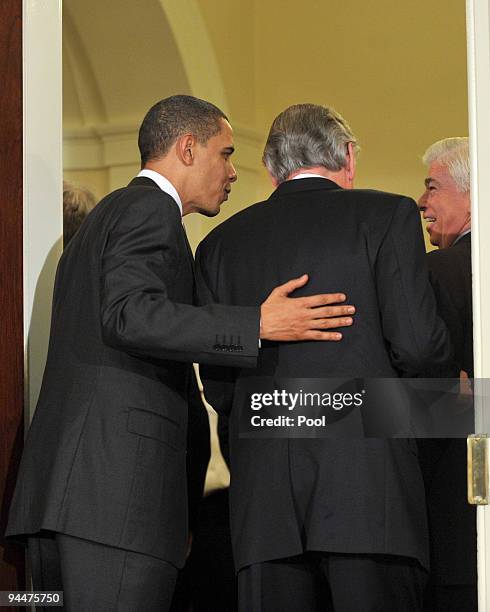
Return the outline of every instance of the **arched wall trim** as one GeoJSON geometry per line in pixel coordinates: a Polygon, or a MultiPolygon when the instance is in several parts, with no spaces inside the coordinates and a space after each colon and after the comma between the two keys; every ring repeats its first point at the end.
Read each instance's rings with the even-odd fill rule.
{"type": "Polygon", "coordinates": [[[211,101],[220,107],[228,115],[229,109],[224,86],[216,58],[215,52],[200,10],[196,0],[187,0],[185,6],[178,0],[159,0],[173,33],[193,94],[204,99],[211,101]]]}
{"type": "MultiPolygon", "coordinates": [[[[116,168],[139,163],[136,141],[140,118],[124,123],[112,123],[107,120],[101,95],[81,42],[69,14],[65,12],[64,23],[69,35],[65,37],[65,49],[73,74],[82,113],[90,126],[64,129],[64,158],[63,163],[65,170],[83,170],[116,168]],[[83,100],[79,95],[83,91],[83,100]]],[[[214,102],[228,114],[229,108],[224,85],[211,41],[198,4],[195,0],[188,0],[183,8],[182,4],[173,0],[156,0],[160,6],[174,37],[191,91],[195,95],[214,102]]],[[[239,147],[241,167],[255,169],[260,155],[261,136],[248,126],[234,124],[235,136],[239,147]]],[[[109,187],[117,187],[109,182],[109,187]]]]}
{"type": "Polygon", "coordinates": [[[103,123],[107,121],[107,115],[100,89],[87,56],[84,46],[79,33],[74,24],[72,16],[67,5],[63,6],[63,47],[64,61],[68,63],[73,79],[81,115],[85,123],[89,125],[103,123]]]}

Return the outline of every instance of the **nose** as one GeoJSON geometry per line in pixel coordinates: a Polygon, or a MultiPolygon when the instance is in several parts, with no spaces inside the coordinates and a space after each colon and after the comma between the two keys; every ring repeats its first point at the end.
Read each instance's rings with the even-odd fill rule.
{"type": "Polygon", "coordinates": [[[417,204],[420,211],[422,212],[426,210],[427,204],[427,191],[425,191],[420,197],[418,200],[417,204]]]}
{"type": "Polygon", "coordinates": [[[237,179],[237,173],[233,163],[230,162],[230,168],[229,181],[231,182],[235,182],[237,179]]]}

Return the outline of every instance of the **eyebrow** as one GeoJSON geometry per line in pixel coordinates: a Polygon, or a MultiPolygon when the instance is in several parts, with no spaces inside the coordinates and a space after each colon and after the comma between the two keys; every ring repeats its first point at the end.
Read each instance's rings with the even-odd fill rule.
{"type": "Polygon", "coordinates": [[[437,183],[437,182],[434,178],[430,177],[427,177],[424,181],[424,183],[427,189],[430,185],[432,184],[430,183],[437,183]]]}

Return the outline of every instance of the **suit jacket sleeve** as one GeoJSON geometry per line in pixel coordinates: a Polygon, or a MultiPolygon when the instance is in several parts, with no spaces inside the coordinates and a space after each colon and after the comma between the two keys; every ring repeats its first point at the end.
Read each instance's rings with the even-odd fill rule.
{"type": "Polygon", "coordinates": [[[179,247],[177,238],[182,229],[177,207],[158,191],[145,190],[144,197],[133,198],[129,204],[121,202],[121,210],[108,236],[103,253],[100,275],[101,299],[101,323],[104,342],[115,348],[140,355],[187,362],[222,363],[243,367],[255,365],[258,350],[259,308],[228,307],[215,304],[199,307],[172,301],[169,296],[169,286],[179,282],[179,268],[185,255],[179,247]],[[241,347],[223,351],[223,342],[218,343],[216,339],[229,338],[241,338],[241,347]]]}
{"type": "Polygon", "coordinates": [[[402,376],[450,376],[453,372],[452,350],[446,326],[437,314],[435,299],[428,277],[424,244],[419,212],[414,201],[404,197],[395,209],[390,226],[385,234],[378,251],[375,269],[378,300],[381,311],[381,320],[384,336],[388,344],[392,363],[402,376]]]}
{"type": "Polygon", "coordinates": [[[435,294],[437,304],[439,313],[445,322],[449,330],[455,351],[455,360],[458,371],[465,369],[464,358],[464,342],[467,331],[467,316],[465,312],[461,311],[453,298],[454,291],[463,291],[464,287],[454,287],[454,279],[457,278],[456,271],[451,265],[452,262],[443,260],[438,251],[427,254],[427,259],[430,281],[435,294]]]}
{"type": "MultiPolygon", "coordinates": [[[[201,364],[199,370],[204,389],[204,394],[208,402],[221,416],[229,415],[232,407],[237,368],[231,367],[223,367],[201,364]]],[[[208,264],[209,258],[201,242],[196,252],[196,276],[197,300],[199,304],[207,304],[215,302],[217,298],[213,287],[215,282],[210,278],[210,273],[208,264]]],[[[228,422],[225,417],[224,422],[228,422]]]]}

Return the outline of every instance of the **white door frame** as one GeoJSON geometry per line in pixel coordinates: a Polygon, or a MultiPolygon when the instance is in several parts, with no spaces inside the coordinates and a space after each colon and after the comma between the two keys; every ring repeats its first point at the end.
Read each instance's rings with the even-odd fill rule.
{"type": "Polygon", "coordinates": [[[51,298],[56,264],[61,252],[62,220],[62,54],[62,0],[23,0],[23,129],[24,133],[23,166],[24,233],[23,241],[24,289],[25,407],[26,425],[30,419],[38,397],[46,356],[50,322],[51,298]]]}
{"type": "MultiPolygon", "coordinates": [[[[472,242],[474,338],[475,372],[475,390],[481,389],[477,379],[490,378],[490,8],[488,0],[467,0],[468,109],[471,156],[472,242]]],[[[478,575],[478,599],[480,612],[490,609],[490,507],[480,505],[477,509],[478,575]]],[[[480,395],[476,402],[476,433],[490,433],[489,401],[480,395]]]]}
{"type": "MultiPolygon", "coordinates": [[[[58,241],[62,231],[61,195],[62,181],[62,0],[23,0],[24,150],[24,304],[26,372],[26,417],[32,413],[37,397],[44,364],[49,326],[48,313],[42,310],[36,319],[36,299],[45,304],[50,301],[51,285],[43,280],[54,277],[54,267],[60,250],[58,241]]],[[[472,167],[472,236],[475,372],[477,378],[490,378],[490,9],[488,0],[467,0],[468,98],[472,167]]],[[[490,609],[490,507],[478,507],[478,577],[479,611],[490,609]]],[[[490,432],[490,417],[485,414],[485,406],[482,400],[477,406],[477,433],[490,432]]]]}

